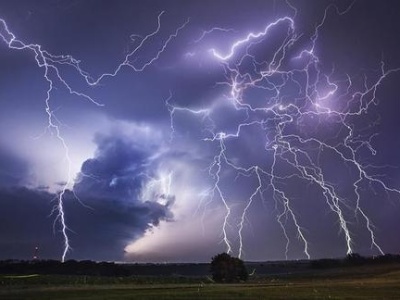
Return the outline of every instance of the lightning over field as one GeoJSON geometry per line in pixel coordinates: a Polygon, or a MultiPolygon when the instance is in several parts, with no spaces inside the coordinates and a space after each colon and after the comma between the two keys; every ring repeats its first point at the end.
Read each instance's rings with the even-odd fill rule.
{"type": "MultiPolygon", "coordinates": [[[[236,172],[238,176],[256,177],[257,184],[242,211],[238,228],[239,247],[238,252],[240,258],[244,248],[242,230],[245,225],[247,212],[257,195],[264,201],[273,199],[277,213],[277,221],[280,225],[287,242],[285,249],[286,259],[289,249],[290,240],[286,227],[286,223],[292,222],[298,239],[303,243],[303,253],[310,260],[309,245],[301,220],[291,207],[291,200],[282,185],[287,179],[296,178],[304,182],[304,185],[315,185],[319,188],[328,208],[337,216],[337,221],[345,240],[347,254],[353,253],[353,235],[349,226],[357,217],[362,218],[371,239],[371,247],[384,255],[383,249],[377,244],[373,224],[363,208],[360,192],[361,187],[364,183],[382,189],[390,195],[395,194],[400,195],[400,190],[386,185],[384,181],[368,173],[364,164],[360,160],[359,154],[365,147],[373,156],[376,152],[371,144],[372,136],[362,139],[356,131],[353,119],[367,114],[370,107],[377,104],[376,94],[380,85],[390,73],[400,71],[400,68],[387,70],[382,60],[380,71],[369,84],[367,76],[361,86],[355,86],[349,76],[340,82],[334,81],[334,70],[329,74],[322,73],[318,56],[314,52],[318,41],[319,29],[323,24],[330,9],[336,10],[338,15],[345,14],[333,5],[326,8],[322,21],[316,26],[308,44],[292,52],[299,37],[296,32],[294,19],[286,16],[268,24],[263,31],[249,33],[243,38],[234,41],[224,55],[214,49],[210,50],[213,56],[220,61],[225,70],[230,91],[225,100],[230,102],[234,110],[242,114],[242,120],[232,122],[230,132],[219,131],[217,126],[207,132],[203,140],[219,143],[218,153],[210,167],[210,175],[216,180],[210,195],[220,198],[227,210],[222,228],[223,238],[228,253],[233,250],[226,233],[231,210],[220,183],[223,168],[236,172]],[[246,127],[254,128],[262,133],[259,137],[266,139],[263,148],[267,160],[272,158],[271,164],[241,165],[239,157],[235,162],[227,156],[229,139],[240,139],[245,133],[246,127]],[[353,195],[341,196],[335,184],[326,179],[325,171],[321,166],[321,158],[323,150],[331,155],[350,172],[354,169],[355,175],[352,179],[353,195]],[[280,43],[271,46],[270,53],[261,51],[274,29],[284,33],[280,43]],[[325,121],[336,127],[334,132],[336,137],[320,138],[324,133],[325,121]],[[343,210],[351,210],[355,213],[349,219],[343,210]],[[291,170],[287,174],[281,175],[280,168],[291,170]],[[305,132],[299,132],[299,128],[303,128],[305,132]],[[256,96],[252,96],[253,90],[256,96]]],[[[212,108],[207,113],[212,121],[212,108]]],[[[198,111],[188,111],[197,116],[198,111]]]]}
{"type": "Polygon", "coordinates": [[[0,248],[5,257],[28,257],[35,247],[40,247],[43,257],[147,261],[206,261],[217,252],[225,251],[246,260],[292,259],[338,257],[354,253],[377,255],[397,252],[400,246],[397,232],[400,227],[399,139],[396,133],[399,107],[397,82],[400,78],[400,64],[395,33],[400,27],[393,13],[395,4],[352,1],[329,1],[296,3],[287,1],[245,2],[227,6],[227,1],[206,1],[202,5],[180,1],[154,2],[150,5],[105,1],[38,3],[23,1],[17,4],[0,3],[0,79],[1,85],[0,202],[4,226],[0,248]]]}

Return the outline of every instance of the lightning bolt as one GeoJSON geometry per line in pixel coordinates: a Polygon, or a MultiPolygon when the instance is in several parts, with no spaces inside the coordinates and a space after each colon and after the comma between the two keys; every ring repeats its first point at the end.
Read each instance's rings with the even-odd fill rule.
{"type": "MultiPolygon", "coordinates": [[[[285,257],[288,258],[291,238],[287,223],[294,227],[297,238],[302,244],[304,256],[310,260],[311,254],[307,231],[304,227],[288,193],[283,187],[283,183],[292,179],[298,179],[306,184],[318,187],[328,209],[336,216],[339,230],[343,234],[347,254],[354,253],[354,239],[350,227],[352,221],[347,211],[352,211],[355,218],[361,217],[370,236],[371,248],[382,254],[384,253],[377,240],[373,223],[363,207],[361,193],[362,185],[378,186],[389,195],[400,195],[400,190],[387,184],[376,176],[367,173],[368,165],[361,162],[359,152],[363,149],[368,149],[374,156],[376,152],[372,145],[373,135],[365,139],[355,132],[354,119],[362,117],[377,104],[377,91],[384,80],[399,69],[387,69],[382,61],[380,71],[371,85],[371,78],[365,78],[360,88],[348,74],[345,80],[334,80],[334,70],[328,75],[321,70],[321,63],[316,50],[320,32],[331,10],[340,16],[350,11],[354,2],[342,11],[335,5],[330,5],[325,9],[322,19],[315,27],[306,44],[299,42],[305,38],[296,31],[295,20],[297,9],[287,1],[288,6],[294,11],[294,16],[284,16],[268,24],[261,31],[249,33],[231,43],[226,52],[213,48],[209,50],[210,55],[223,68],[227,80],[220,83],[227,87],[228,94],[225,99],[236,111],[241,112],[246,116],[245,120],[231,123],[233,130],[219,129],[214,106],[198,109],[172,105],[172,94],[166,102],[171,118],[171,138],[176,138],[178,130],[175,120],[177,114],[188,113],[197,118],[207,119],[212,126],[206,127],[204,142],[215,143],[217,150],[207,171],[213,183],[206,195],[212,199],[219,199],[226,211],[222,226],[222,240],[228,253],[233,252],[233,243],[228,234],[228,228],[232,227],[232,205],[227,196],[223,185],[224,171],[232,170],[240,176],[253,177],[256,186],[248,198],[243,200],[244,205],[236,227],[239,241],[238,256],[243,256],[245,249],[243,231],[248,219],[248,212],[256,199],[265,200],[265,194],[269,191],[275,203],[276,219],[282,229],[286,242],[285,257]],[[256,128],[261,131],[267,140],[264,146],[266,160],[272,159],[272,163],[269,167],[259,164],[248,167],[229,157],[230,141],[243,138],[245,128],[256,128]],[[320,158],[323,153],[328,153],[341,161],[355,176],[352,182],[354,204],[343,198],[336,185],[328,181],[326,172],[320,162],[320,158]],[[333,122],[341,128],[334,138],[318,138],[318,129],[324,121],[333,122]],[[259,49],[268,42],[272,34],[278,32],[283,33],[281,42],[276,45],[271,53],[261,55],[259,49]],[[306,126],[307,121],[312,123],[312,134],[297,132],[306,126]],[[251,92],[262,94],[263,104],[254,100],[255,96],[248,96],[251,92]],[[292,169],[292,174],[286,175],[280,171],[281,166],[292,169]],[[332,98],[343,100],[341,103],[333,103],[332,98]],[[294,63],[301,67],[292,67],[294,63]]],[[[218,32],[229,33],[234,30],[216,27],[204,32],[195,42],[199,43],[208,35],[218,32]]]]}
{"type": "MultiPolygon", "coordinates": [[[[168,36],[160,47],[151,58],[144,62],[135,64],[137,60],[138,52],[147,44],[151,44],[151,39],[155,37],[160,33],[161,25],[161,18],[165,12],[163,11],[158,16],[156,29],[138,41],[137,45],[127,54],[122,62],[111,72],[102,74],[94,78],[80,66],[80,61],[69,55],[54,55],[43,49],[43,46],[38,44],[27,44],[17,38],[10,30],[5,20],[0,18],[0,38],[7,46],[11,50],[31,52],[34,57],[38,68],[43,69],[43,78],[47,83],[47,89],[45,101],[45,112],[47,116],[48,125],[45,131],[56,137],[60,143],[64,153],[64,158],[66,162],[66,180],[55,198],[56,202],[51,213],[56,215],[54,222],[54,229],[58,223],[61,227],[61,233],[64,243],[61,259],[64,262],[67,255],[71,248],[70,239],[68,235],[69,229],[67,225],[67,220],[64,203],[66,194],[69,188],[74,181],[72,171],[72,161],[69,154],[70,152],[68,145],[62,134],[61,125],[55,114],[51,104],[52,94],[55,88],[59,85],[66,89],[71,94],[80,97],[99,107],[104,106],[87,94],[74,89],[67,79],[63,76],[62,67],[67,66],[72,67],[76,71],[78,76],[84,79],[88,86],[98,86],[105,78],[116,77],[125,66],[136,72],[141,72],[158,60],[167,47],[178,34],[188,23],[189,19],[168,36]]],[[[139,37],[136,35],[130,35],[132,36],[139,37]]]]}

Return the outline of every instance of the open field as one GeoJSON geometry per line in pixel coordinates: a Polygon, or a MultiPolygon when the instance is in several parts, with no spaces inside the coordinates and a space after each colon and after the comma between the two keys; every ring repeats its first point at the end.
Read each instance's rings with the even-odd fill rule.
{"type": "Polygon", "coordinates": [[[299,273],[289,273],[271,276],[265,275],[254,275],[249,282],[240,284],[215,284],[204,277],[191,278],[177,277],[126,277],[126,278],[75,276],[41,275],[31,276],[19,276],[1,275],[0,280],[1,285],[0,299],[282,299],[400,299],[400,264],[386,264],[373,266],[357,266],[345,268],[337,268],[325,270],[309,270],[299,273]]]}

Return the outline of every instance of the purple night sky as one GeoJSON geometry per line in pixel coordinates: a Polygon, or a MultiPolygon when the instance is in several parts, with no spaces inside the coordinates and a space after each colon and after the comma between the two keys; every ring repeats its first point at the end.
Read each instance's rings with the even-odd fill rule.
{"type": "Polygon", "coordinates": [[[400,35],[399,5],[394,1],[300,0],[201,1],[43,0],[0,1],[0,258],[31,259],[36,245],[43,259],[82,259],[145,262],[202,262],[225,250],[245,260],[273,260],[342,257],[350,253],[374,255],[400,252],[400,140],[399,129],[400,35]]]}

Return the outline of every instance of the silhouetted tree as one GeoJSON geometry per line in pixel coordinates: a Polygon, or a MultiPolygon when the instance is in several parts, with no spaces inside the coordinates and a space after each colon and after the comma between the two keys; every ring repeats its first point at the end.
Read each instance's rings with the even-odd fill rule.
{"type": "Polygon", "coordinates": [[[248,278],[248,272],[242,260],[238,258],[233,257],[226,253],[222,253],[213,257],[211,263],[211,273],[214,281],[221,283],[230,283],[242,281],[246,281],[248,278]]]}

